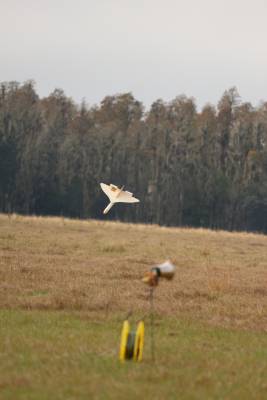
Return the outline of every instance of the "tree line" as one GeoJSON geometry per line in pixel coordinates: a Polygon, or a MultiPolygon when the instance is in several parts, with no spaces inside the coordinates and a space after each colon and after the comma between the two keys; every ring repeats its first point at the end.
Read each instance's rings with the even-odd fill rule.
{"type": "Polygon", "coordinates": [[[225,91],[217,106],[207,105],[198,113],[194,99],[182,95],[167,103],[160,100],[155,101],[146,112],[141,102],[135,99],[131,93],[126,93],[105,97],[99,105],[90,107],[84,102],[77,104],[58,88],[46,98],[39,97],[31,80],[21,84],[14,82],[0,83],[0,212],[45,215],[63,215],[77,218],[102,218],[102,211],[108,200],[99,187],[100,182],[124,185],[142,201],[137,206],[117,205],[108,217],[127,221],[153,223],[170,226],[183,226],[206,227],[217,229],[258,231],[267,233],[267,102],[263,102],[256,108],[249,103],[242,102],[235,87],[225,91]]]}

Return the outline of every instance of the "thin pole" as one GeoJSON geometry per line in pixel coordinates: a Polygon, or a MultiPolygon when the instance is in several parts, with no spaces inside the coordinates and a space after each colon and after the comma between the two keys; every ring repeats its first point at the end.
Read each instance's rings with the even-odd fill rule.
{"type": "Polygon", "coordinates": [[[154,289],[152,286],[150,289],[150,297],[149,295],[150,301],[150,330],[151,336],[150,340],[151,348],[151,354],[152,362],[155,362],[155,352],[154,333],[154,289]]]}

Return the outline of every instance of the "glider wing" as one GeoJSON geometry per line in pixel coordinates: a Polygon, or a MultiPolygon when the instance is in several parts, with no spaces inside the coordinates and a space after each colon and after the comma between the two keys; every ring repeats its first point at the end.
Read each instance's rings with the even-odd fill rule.
{"type": "Polygon", "coordinates": [[[138,199],[134,197],[133,198],[133,194],[127,191],[122,191],[118,196],[115,201],[118,202],[131,203],[135,203],[139,202],[139,199],[138,199]]]}
{"type": "Polygon", "coordinates": [[[100,183],[100,185],[105,194],[106,194],[111,202],[114,202],[119,192],[119,189],[114,185],[107,185],[103,183],[100,183]]]}

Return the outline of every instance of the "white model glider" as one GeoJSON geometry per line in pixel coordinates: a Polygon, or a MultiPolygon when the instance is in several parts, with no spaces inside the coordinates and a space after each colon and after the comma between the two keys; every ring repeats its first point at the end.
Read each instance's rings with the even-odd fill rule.
{"type": "Polygon", "coordinates": [[[100,183],[101,188],[108,197],[110,201],[109,205],[104,209],[103,214],[107,214],[114,204],[119,202],[128,203],[136,203],[140,201],[137,198],[133,197],[133,193],[126,191],[123,190],[123,186],[121,189],[116,186],[112,184],[108,185],[103,183],[100,183]]]}

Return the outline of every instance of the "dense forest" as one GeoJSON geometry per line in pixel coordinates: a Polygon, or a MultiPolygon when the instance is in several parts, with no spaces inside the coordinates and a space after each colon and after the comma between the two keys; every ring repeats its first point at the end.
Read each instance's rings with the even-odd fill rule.
{"type": "Polygon", "coordinates": [[[108,96],[98,105],[91,107],[84,103],[78,105],[61,90],[57,89],[46,98],[39,98],[32,81],[28,81],[22,84],[11,82],[0,83],[0,212],[45,215],[62,215],[81,218],[102,218],[102,211],[109,200],[100,189],[99,182],[124,185],[142,201],[136,205],[117,205],[107,217],[129,221],[137,221],[172,226],[183,226],[208,227],[218,229],[259,231],[267,233],[267,101],[256,108],[249,103],[242,103],[236,88],[231,88],[223,94],[217,106],[207,105],[198,113],[194,99],[182,95],[167,103],[160,100],[155,101],[148,111],[129,93],[108,96]]]}

